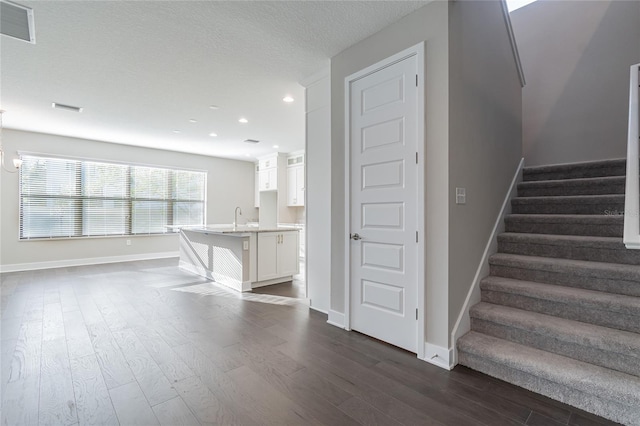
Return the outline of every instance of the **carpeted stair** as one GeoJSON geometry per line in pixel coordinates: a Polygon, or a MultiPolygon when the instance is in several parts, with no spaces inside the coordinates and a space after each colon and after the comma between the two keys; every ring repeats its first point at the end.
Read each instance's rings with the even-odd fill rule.
{"type": "Polygon", "coordinates": [[[523,182],[518,185],[518,197],[512,200],[512,213],[505,218],[505,233],[498,236],[498,253],[490,257],[490,275],[481,281],[481,302],[470,309],[471,331],[457,342],[459,363],[498,378],[623,424],[640,426],[640,250],[627,250],[622,242],[625,176],[625,160],[608,160],[596,162],[524,168],[523,182]]]}

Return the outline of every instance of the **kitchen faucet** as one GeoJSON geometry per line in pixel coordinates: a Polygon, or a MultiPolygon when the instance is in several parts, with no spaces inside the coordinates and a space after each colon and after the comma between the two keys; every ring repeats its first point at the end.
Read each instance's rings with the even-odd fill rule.
{"type": "Polygon", "coordinates": [[[236,207],[234,213],[234,220],[233,224],[234,230],[237,226],[237,222],[238,212],[241,216],[242,214],[242,212],[240,207],[236,207]]]}

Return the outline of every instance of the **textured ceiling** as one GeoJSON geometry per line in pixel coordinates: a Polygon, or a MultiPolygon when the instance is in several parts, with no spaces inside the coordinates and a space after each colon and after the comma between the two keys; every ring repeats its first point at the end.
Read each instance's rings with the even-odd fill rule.
{"type": "Polygon", "coordinates": [[[1,73],[0,108],[6,110],[3,119],[5,127],[119,143],[247,160],[276,150],[286,152],[304,148],[304,90],[297,82],[329,65],[329,58],[428,3],[423,1],[39,1],[17,1],[34,9],[37,44],[33,45],[4,36],[0,37],[1,73]],[[50,108],[52,102],[84,107],[82,114],[50,108]],[[285,95],[292,95],[296,100],[288,105],[281,101],[285,95]],[[256,146],[244,143],[245,138],[261,140],[256,146]],[[244,125],[237,121],[244,116],[250,121],[244,125]]]}

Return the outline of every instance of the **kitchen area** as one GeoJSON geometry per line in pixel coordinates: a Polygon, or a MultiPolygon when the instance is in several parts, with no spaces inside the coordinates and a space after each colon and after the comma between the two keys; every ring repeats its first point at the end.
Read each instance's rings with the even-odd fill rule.
{"type": "Polygon", "coordinates": [[[240,207],[235,207],[233,224],[208,224],[196,227],[184,227],[180,229],[180,268],[206,278],[235,291],[268,293],[273,290],[274,294],[290,297],[306,298],[306,289],[304,278],[305,246],[305,163],[303,150],[288,154],[276,153],[257,158],[255,165],[254,205],[258,213],[258,218],[245,218],[240,207]]]}

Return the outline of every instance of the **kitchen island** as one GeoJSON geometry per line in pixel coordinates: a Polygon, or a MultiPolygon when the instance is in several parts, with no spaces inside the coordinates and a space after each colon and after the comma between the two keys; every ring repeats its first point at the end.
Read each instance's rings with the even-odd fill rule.
{"type": "Polygon", "coordinates": [[[241,292],[250,291],[254,288],[290,281],[299,271],[298,251],[299,247],[299,233],[296,229],[280,227],[271,227],[267,228],[251,226],[214,225],[196,228],[184,228],[180,230],[180,267],[186,270],[241,292]]]}

